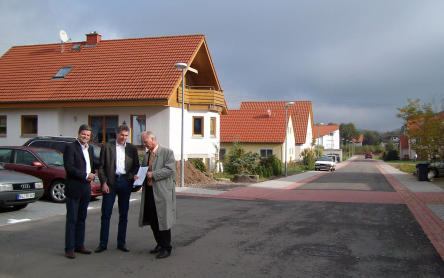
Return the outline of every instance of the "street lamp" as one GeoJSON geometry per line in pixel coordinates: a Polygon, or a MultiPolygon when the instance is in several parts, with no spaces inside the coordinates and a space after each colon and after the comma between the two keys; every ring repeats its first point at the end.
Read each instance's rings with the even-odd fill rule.
{"type": "Polygon", "coordinates": [[[174,68],[181,70],[182,72],[182,97],[181,118],[181,153],[180,174],[180,187],[184,187],[184,155],[183,157],[184,149],[184,97],[185,81],[184,76],[186,67],[187,69],[187,64],[185,63],[176,63],[174,68]]]}
{"type": "Polygon", "coordinates": [[[285,176],[287,176],[287,132],[288,128],[287,127],[288,123],[287,122],[288,106],[292,105],[295,103],[293,102],[287,102],[285,105],[285,176]]]}
{"type": "Polygon", "coordinates": [[[190,67],[185,63],[176,63],[174,68],[181,70],[182,72],[182,88],[181,119],[181,153],[180,174],[180,187],[184,187],[184,100],[185,80],[185,69],[188,69],[187,68],[191,71],[197,74],[199,72],[195,69],[190,67]]]}

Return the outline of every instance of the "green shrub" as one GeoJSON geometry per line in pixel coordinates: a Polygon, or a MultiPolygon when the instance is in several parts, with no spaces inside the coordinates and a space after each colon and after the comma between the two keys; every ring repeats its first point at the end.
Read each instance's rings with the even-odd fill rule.
{"type": "Polygon", "coordinates": [[[194,167],[202,172],[206,172],[206,167],[202,159],[200,158],[189,158],[188,160],[194,167]]]}
{"type": "Polygon", "coordinates": [[[399,155],[397,150],[395,149],[394,149],[384,152],[383,156],[383,160],[386,161],[400,160],[399,159],[399,155]]]}
{"type": "Polygon", "coordinates": [[[302,162],[304,166],[307,170],[313,170],[315,167],[316,156],[316,152],[312,149],[308,148],[302,151],[301,155],[303,159],[302,158],[302,162]]]}
{"type": "Polygon", "coordinates": [[[239,142],[234,142],[233,147],[224,163],[224,167],[225,171],[231,174],[255,174],[257,167],[259,163],[259,154],[250,152],[246,152],[242,147],[239,142]]]}

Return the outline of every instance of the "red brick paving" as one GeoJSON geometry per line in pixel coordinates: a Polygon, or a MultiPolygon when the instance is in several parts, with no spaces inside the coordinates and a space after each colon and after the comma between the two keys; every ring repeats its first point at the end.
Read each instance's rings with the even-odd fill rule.
{"type": "Polygon", "coordinates": [[[288,190],[264,188],[245,187],[241,189],[229,191],[216,196],[223,198],[230,198],[248,200],[259,199],[263,199],[279,201],[301,201],[324,202],[339,202],[362,203],[372,203],[395,204],[402,204],[403,201],[396,192],[357,191],[345,190],[288,190]]]}
{"type": "Polygon", "coordinates": [[[434,194],[438,194],[437,197],[430,197],[431,193],[414,193],[410,191],[403,185],[389,174],[378,164],[376,166],[401,197],[404,201],[416,219],[442,259],[444,260],[444,223],[429,209],[424,201],[431,200],[429,201],[434,201],[442,197],[443,193],[432,193],[434,194]]]}

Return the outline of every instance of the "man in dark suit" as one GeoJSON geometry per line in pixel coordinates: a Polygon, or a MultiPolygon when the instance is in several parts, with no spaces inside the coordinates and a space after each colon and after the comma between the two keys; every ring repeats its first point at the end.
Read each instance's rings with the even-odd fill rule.
{"type": "Polygon", "coordinates": [[[99,178],[102,185],[102,189],[103,195],[101,211],[102,215],[101,218],[100,241],[99,245],[94,251],[98,253],[107,249],[109,233],[110,220],[116,196],[118,196],[119,218],[117,241],[117,248],[125,252],[129,252],[126,242],[126,234],[130,195],[132,190],[133,182],[137,177],[136,175],[139,168],[139,161],[137,147],[131,144],[126,142],[129,134],[129,128],[125,125],[120,125],[117,130],[117,135],[116,142],[110,143],[105,143],[102,147],[100,157],[99,178]]]}
{"type": "Polygon", "coordinates": [[[74,252],[85,254],[89,254],[92,252],[84,247],[85,231],[85,222],[87,215],[87,210],[90,198],[91,190],[91,182],[94,180],[96,167],[93,162],[93,147],[88,145],[91,135],[91,128],[87,125],[81,125],[79,129],[77,141],[67,145],[64,154],[64,165],[66,172],[66,186],[65,190],[66,200],[66,208],[67,212],[66,217],[65,244],[65,257],[72,259],[76,258],[74,252]]]}

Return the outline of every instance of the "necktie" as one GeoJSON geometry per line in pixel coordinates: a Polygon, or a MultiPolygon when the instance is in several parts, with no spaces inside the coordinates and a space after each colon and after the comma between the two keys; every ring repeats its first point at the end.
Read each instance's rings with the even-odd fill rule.
{"type": "MultiPolygon", "coordinates": [[[[151,151],[149,153],[149,160],[148,164],[149,168],[148,171],[153,171],[152,166],[153,159],[155,155],[155,153],[151,151]]],[[[148,178],[148,185],[152,186],[151,185],[153,184],[152,179],[153,178],[148,178]]]]}

